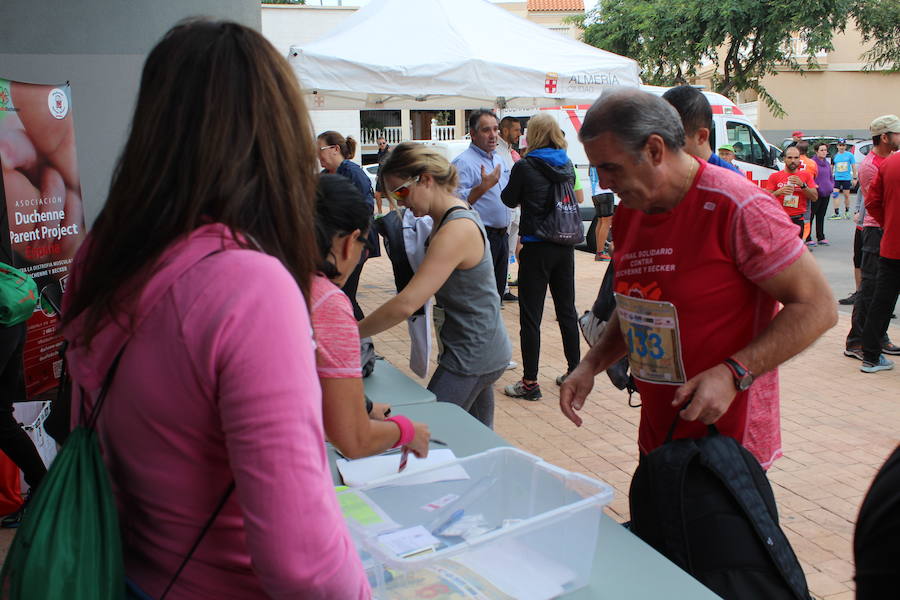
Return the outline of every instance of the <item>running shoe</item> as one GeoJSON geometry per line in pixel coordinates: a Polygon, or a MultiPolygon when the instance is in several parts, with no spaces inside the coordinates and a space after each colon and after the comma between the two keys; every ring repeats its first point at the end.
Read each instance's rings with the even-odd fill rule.
{"type": "Polygon", "coordinates": [[[501,299],[505,302],[516,302],[518,301],[518,297],[510,292],[506,292],[501,299]]]}
{"type": "Polygon", "coordinates": [[[818,244],[824,246],[830,246],[830,242],[828,239],[824,238],[820,240],[818,240],[818,244]]]}
{"type": "Polygon", "coordinates": [[[864,354],[861,346],[854,346],[846,348],[843,352],[844,356],[857,359],[864,362],[864,354]]]}
{"type": "Polygon", "coordinates": [[[890,355],[900,355],[900,347],[895,344],[888,342],[882,345],[882,353],[890,355]]]}
{"type": "Polygon", "coordinates": [[[838,213],[836,213],[826,218],[829,220],[838,220],[842,219],[841,215],[838,213]]]}
{"type": "Polygon", "coordinates": [[[598,262],[609,262],[611,259],[611,257],[606,251],[598,253],[595,256],[595,261],[598,262]]]}
{"type": "Polygon", "coordinates": [[[812,240],[808,241],[807,240],[806,244],[808,247],[813,248],[817,246],[817,242],[812,240]]]}
{"type": "Polygon", "coordinates": [[[859,292],[855,291],[849,295],[845,298],[838,300],[838,304],[847,306],[850,305],[854,305],[859,292]]]}
{"type": "Polygon", "coordinates": [[[852,216],[850,212],[849,211],[844,213],[844,217],[842,217],[846,220],[851,220],[852,218],[852,216]]]}
{"type": "Polygon", "coordinates": [[[867,373],[873,373],[886,370],[890,370],[894,368],[894,362],[886,358],[882,355],[879,355],[878,361],[874,363],[867,361],[863,361],[860,371],[867,373]]]}
{"type": "Polygon", "coordinates": [[[540,385],[536,383],[529,385],[520,379],[515,384],[509,385],[504,388],[504,394],[510,397],[533,401],[541,400],[542,396],[540,385]]]}

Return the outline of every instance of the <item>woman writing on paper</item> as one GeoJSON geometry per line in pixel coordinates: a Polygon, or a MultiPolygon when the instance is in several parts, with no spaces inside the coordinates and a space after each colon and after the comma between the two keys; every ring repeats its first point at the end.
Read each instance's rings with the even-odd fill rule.
{"type": "Polygon", "coordinates": [[[494,407],[493,385],[507,367],[511,354],[510,344],[500,313],[500,305],[486,233],[477,212],[454,195],[457,182],[456,169],[441,155],[433,149],[414,143],[404,143],[396,146],[382,167],[384,188],[397,203],[411,210],[416,217],[431,216],[435,225],[429,240],[424,260],[406,287],[396,296],[359,323],[361,336],[370,336],[390,328],[405,320],[434,295],[446,313],[440,332],[443,350],[428,387],[440,401],[455,403],[492,428],[494,407]]]}
{"type": "Polygon", "coordinates": [[[371,413],[367,412],[361,373],[359,332],[349,298],[339,289],[357,264],[366,244],[370,215],[356,188],[344,178],[336,175],[324,174],[319,177],[316,198],[316,236],[320,260],[319,273],[312,279],[310,313],[315,338],[317,371],[322,389],[325,432],[329,441],[348,459],[370,456],[395,446],[407,446],[418,457],[427,457],[430,436],[428,426],[399,415],[385,418],[386,405],[374,405],[371,413]]]}
{"type": "MultiPolygon", "coordinates": [[[[125,573],[137,588],[157,599],[172,584],[170,599],[365,598],[372,596],[357,552],[340,513],[324,449],[321,399],[306,299],[317,267],[314,223],[315,143],[297,81],[285,59],[257,31],[229,22],[189,21],[172,28],[146,58],[131,131],[113,176],[107,202],[79,253],[65,297],[63,331],[75,391],[82,388],[85,412],[90,412],[107,375],[119,359],[96,429],[119,508],[125,573]],[[209,518],[216,516],[177,581],[172,578],[209,518]]],[[[73,419],[82,413],[82,394],[73,392],[73,419]]]]}

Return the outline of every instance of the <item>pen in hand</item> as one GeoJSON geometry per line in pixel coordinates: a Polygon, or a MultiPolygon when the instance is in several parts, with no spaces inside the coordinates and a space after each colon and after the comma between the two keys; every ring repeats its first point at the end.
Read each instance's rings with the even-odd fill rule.
{"type": "Polygon", "coordinates": [[[402,472],[406,468],[408,460],[409,451],[408,447],[404,446],[402,450],[401,457],[399,465],[398,473],[402,472]]]}

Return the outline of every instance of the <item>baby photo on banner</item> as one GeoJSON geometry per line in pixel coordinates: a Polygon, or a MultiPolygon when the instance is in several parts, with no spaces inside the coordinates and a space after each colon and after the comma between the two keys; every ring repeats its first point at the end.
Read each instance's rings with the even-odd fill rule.
{"type": "Polygon", "coordinates": [[[39,85],[0,79],[0,163],[3,172],[0,196],[4,209],[0,211],[0,260],[30,275],[36,282],[39,295],[37,307],[27,324],[27,338],[24,353],[26,400],[55,388],[62,363],[58,353],[62,338],[56,334],[58,319],[54,306],[60,306],[72,260],[85,235],[84,219],[76,152],[70,85],[39,85]]]}

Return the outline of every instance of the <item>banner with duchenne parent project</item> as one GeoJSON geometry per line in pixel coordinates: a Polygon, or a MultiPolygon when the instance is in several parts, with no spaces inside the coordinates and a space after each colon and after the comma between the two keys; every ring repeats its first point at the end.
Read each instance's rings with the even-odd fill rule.
{"type": "Polygon", "coordinates": [[[57,333],[58,317],[52,305],[60,306],[72,260],[85,234],[80,182],[77,165],[70,85],[38,85],[0,79],[0,165],[2,169],[2,186],[0,194],[4,209],[0,211],[0,259],[31,275],[36,281],[40,296],[37,308],[27,323],[27,338],[24,352],[25,398],[30,399],[55,387],[60,373],[59,347],[62,341],[57,333]]]}

